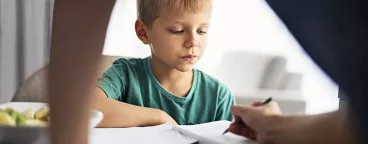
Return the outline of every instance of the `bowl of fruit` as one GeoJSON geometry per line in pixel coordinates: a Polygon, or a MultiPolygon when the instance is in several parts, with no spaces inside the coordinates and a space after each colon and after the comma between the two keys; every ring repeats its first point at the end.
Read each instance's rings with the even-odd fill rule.
{"type": "MultiPolygon", "coordinates": [[[[9,102],[11,103],[0,104],[0,144],[5,143],[20,143],[24,144],[29,143],[47,143],[48,139],[48,124],[51,120],[50,115],[50,109],[47,103],[25,102],[9,102]]],[[[99,111],[93,109],[90,117],[90,121],[89,126],[91,129],[97,126],[103,118],[103,114],[99,111]]]]}

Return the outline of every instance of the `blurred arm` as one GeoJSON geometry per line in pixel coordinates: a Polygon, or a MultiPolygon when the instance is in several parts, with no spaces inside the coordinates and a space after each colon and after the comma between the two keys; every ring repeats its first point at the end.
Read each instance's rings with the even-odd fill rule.
{"type": "Polygon", "coordinates": [[[115,0],[55,0],[54,15],[53,21],[50,60],[49,91],[49,97],[51,109],[51,114],[52,120],[50,126],[51,130],[51,144],[88,144],[88,122],[90,102],[90,95],[91,89],[95,83],[97,78],[101,72],[97,72],[102,53],[106,31],[115,0]]]}

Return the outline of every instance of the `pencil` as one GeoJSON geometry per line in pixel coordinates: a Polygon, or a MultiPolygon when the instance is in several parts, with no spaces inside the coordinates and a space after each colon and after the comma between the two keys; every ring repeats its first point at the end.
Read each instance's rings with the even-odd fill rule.
{"type": "MultiPolygon", "coordinates": [[[[259,106],[265,105],[272,101],[272,97],[269,97],[269,98],[265,100],[262,104],[258,105],[259,106]]],[[[237,123],[243,127],[246,127],[246,125],[243,121],[239,120],[241,121],[237,121],[239,122],[237,123]]],[[[226,129],[223,133],[223,135],[228,132],[229,132],[229,129],[226,129]]]]}

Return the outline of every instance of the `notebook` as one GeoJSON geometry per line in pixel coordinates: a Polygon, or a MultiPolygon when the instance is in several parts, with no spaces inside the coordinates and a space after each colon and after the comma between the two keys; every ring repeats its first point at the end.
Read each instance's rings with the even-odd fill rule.
{"type": "Polygon", "coordinates": [[[227,133],[223,136],[223,132],[228,128],[231,123],[230,121],[214,121],[216,122],[211,122],[202,124],[192,125],[188,125],[172,126],[172,130],[176,131],[183,135],[184,136],[197,141],[198,143],[203,144],[256,144],[256,142],[241,136],[236,135],[231,133],[227,133]]]}
{"type": "Polygon", "coordinates": [[[153,143],[168,144],[198,144],[196,143],[203,144],[255,144],[257,143],[244,137],[238,136],[234,134],[230,133],[223,135],[222,134],[229,126],[232,123],[229,121],[217,121],[208,123],[193,125],[182,125],[176,126],[169,124],[165,124],[156,126],[146,127],[119,128],[98,128],[94,129],[91,135],[91,144],[99,144],[103,143],[114,144],[128,143],[141,144],[153,143]]]}

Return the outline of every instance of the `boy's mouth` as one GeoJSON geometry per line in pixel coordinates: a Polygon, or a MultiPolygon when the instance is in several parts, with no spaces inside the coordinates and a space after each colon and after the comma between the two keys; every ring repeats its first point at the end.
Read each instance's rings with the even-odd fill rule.
{"type": "Polygon", "coordinates": [[[186,61],[192,61],[196,59],[198,57],[194,55],[187,55],[180,58],[184,59],[186,61]]]}

